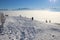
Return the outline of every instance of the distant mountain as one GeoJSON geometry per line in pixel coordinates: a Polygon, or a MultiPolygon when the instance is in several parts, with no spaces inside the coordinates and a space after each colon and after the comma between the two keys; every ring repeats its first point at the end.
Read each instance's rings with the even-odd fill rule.
{"type": "Polygon", "coordinates": [[[29,10],[29,8],[18,8],[18,10],[29,10]]]}
{"type": "Polygon", "coordinates": [[[9,9],[0,9],[0,11],[4,11],[9,9]]]}
{"type": "Polygon", "coordinates": [[[32,10],[28,8],[23,8],[11,9],[2,9],[1,7],[0,11],[4,11],[11,10],[32,10]]]}
{"type": "Polygon", "coordinates": [[[14,10],[32,10],[29,8],[18,8],[16,9],[11,9],[14,10]]]}
{"type": "Polygon", "coordinates": [[[0,11],[4,11],[13,10],[11,11],[20,10],[49,10],[47,9],[51,10],[49,11],[60,12],[60,8],[43,8],[37,9],[25,8],[21,8],[9,9],[4,9],[0,8],[0,11]]]}
{"type": "Polygon", "coordinates": [[[60,12],[60,8],[50,8],[50,11],[59,12],[60,12]]]}

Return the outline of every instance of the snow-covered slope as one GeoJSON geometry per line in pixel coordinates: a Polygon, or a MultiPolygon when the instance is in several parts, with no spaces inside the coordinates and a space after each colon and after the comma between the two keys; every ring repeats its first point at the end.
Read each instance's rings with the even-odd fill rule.
{"type": "Polygon", "coordinates": [[[17,17],[13,16],[11,17],[7,17],[4,25],[3,35],[0,35],[0,40],[59,40],[60,38],[60,27],[59,26],[54,24],[52,25],[53,24],[48,24],[44,23],[34,20],[32,22],[31,18],[29,18],[18,16],[17,17]]]}

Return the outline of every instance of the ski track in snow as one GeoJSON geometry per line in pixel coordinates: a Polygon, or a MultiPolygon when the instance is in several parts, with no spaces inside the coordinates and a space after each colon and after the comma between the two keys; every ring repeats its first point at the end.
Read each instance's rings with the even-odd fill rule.
{"type": "Polygon", "coordinates": [[[0,40],[60,40],[60,26],[53,24],[48,24],[44,23],[34,20],[32,22],[31,18],[22,17],[18,16],[17,17],[13,16],[9,17],[7,17],[4,25],[3,35],[0,35],[0,40]]]}

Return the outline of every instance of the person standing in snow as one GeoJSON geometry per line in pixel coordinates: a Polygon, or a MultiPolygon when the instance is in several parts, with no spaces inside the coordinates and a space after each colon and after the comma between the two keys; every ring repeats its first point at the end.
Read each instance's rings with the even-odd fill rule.
{"type": "Polygon", "coordinates": [[[49,23],[51,23],[51,20],[49,20],[49,23]]]}
{"type": "Polygon", "coordinates": [[[32,19],[33,20],[34,20],[33,16],[32,19]]]}
{"type": "Polygon", "coordinates": [[[47,19],[46,22],[47,23],[48,23],[47,19]]]}

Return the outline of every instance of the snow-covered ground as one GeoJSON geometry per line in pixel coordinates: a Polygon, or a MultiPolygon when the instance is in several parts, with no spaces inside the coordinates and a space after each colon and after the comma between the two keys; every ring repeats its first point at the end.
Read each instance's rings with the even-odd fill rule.
{"type": "Polygon", "coordinates": [[[29,18],[18,16],[9,16],[11,17],[6,17],[6,19],[4,25],[4,29],[2,33],[3,35],[0,34],[0,40],[60,40],[60,26],[58,25],[53,24],[49,24],[41,22],[34,20],[32,22],[31,18],[29,18]]]}

